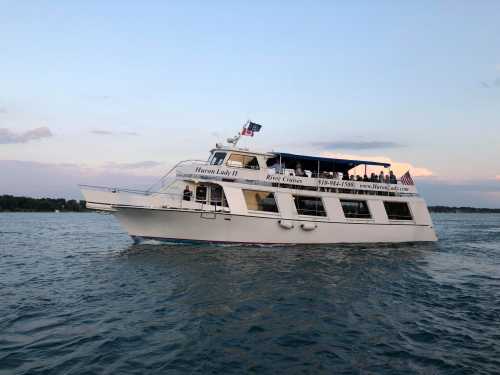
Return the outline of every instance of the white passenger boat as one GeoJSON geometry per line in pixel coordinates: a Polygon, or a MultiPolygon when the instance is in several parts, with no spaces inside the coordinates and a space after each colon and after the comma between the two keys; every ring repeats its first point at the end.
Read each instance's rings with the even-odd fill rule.
{"type": "Polygon", "coordinates": [[[408,172],[399,180],[392,175],[353,177],[351,172],[376,168],[388,171],[390,164],[358,160],[351,160],[311,156],[280,152],[258,152],[236,147],[240,137],[260,130],[260,125],[249,122],[237,136],[228,140],[228,145],[216,144],[207,161],[187,160],[179,163],[147,191],[80,185],[88,208],[112,212],[134,240],[152,239],[181,242],[195,242],[285,244],[374,243],[433,241],[437,239],[426,203],[419,195],[408,172]]]}

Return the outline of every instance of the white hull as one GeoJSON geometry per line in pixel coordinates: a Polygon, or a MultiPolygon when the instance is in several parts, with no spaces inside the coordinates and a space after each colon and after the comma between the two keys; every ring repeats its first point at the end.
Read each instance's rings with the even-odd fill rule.
{"type": "Polygon", "coordinates": [[[279,224],[280,219],[273,217],[260,217],[244,215],[236,215],[228,213],[205,213],[172,209],[162,209],[128,208],[120,207],[113,213],[132,237],[150,239],[186,241],[199,241],[229,243],[293,244],[310,244],[407,242],[436,241],[436,235],[431,225],[417,225],[413,223],[389,224],[382,224],[363,222],[356,223],[295,220],[288,220],[294,226],[288,229],[283,227],[279,224]],[[310,225],[316,228],[307,230],[302,227],[303,224],[310,225]]]}

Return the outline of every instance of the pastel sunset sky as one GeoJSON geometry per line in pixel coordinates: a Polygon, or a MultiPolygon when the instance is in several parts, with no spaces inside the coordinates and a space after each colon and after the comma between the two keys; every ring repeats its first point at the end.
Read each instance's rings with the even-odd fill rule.
{"type": "Polygon", "coordinates": [[[267,151],[274,150],[390,161],[398,174],[410,169],[423,196],[432,204],[500,207],[500,1],[210,1],[0,1],[0,194],[81,198],[76,184],[83,183],[141,187],[150,184],[178,160],[205,158],[215,143],[235,134],[248,118],[264,125],[257,137],[244,139],[244,145],[267,151]]]}

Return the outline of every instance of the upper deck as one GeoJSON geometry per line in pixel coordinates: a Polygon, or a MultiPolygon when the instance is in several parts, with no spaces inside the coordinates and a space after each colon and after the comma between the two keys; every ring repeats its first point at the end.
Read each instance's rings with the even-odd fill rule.
{"type": "Polygon", "coordinates": [[[199,162],[177,167],[176,174],[178,178],[200,181],[216,181],[233,182],[254,185],[280,187],[292,189],[312,190],[341,193],[352,193],[400,195],[418,195],[416,186],[404,184],[395,177],[389,179],[387,174],[382,180],[377,176],[368,181],[349,173],[358,166],[365,169],[375,167],[385,169],[389,168],[391,164],[359,160],[338,159],[276,152],[270,153],[260,153],[247,150],[229,147],[219,147],[211,151],[211,155],[207,162],[199,162]]]}

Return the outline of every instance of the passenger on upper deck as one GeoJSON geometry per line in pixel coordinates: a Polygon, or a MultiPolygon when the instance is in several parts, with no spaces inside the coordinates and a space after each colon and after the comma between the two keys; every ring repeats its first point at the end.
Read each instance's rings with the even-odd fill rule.
{"type": "Polygon", "coordinates": [[[397,179],[392,170],[390,170],[389,175],[389,180],[390,184],[397,184],[397,179]]]}
{"type": "Polygon", "coordinates": [[[379,178],[379,182],[382,183],[384,182],[384,172],[382,171],[380,171],[379,178]]]}
{"type": "Polygon", "coordinates": [[[298,176],[305,177],[306,175],[302,168],[302,166],[300,162],[299,161],[296,165],[295,171],[295,175],[298,176]]]}

